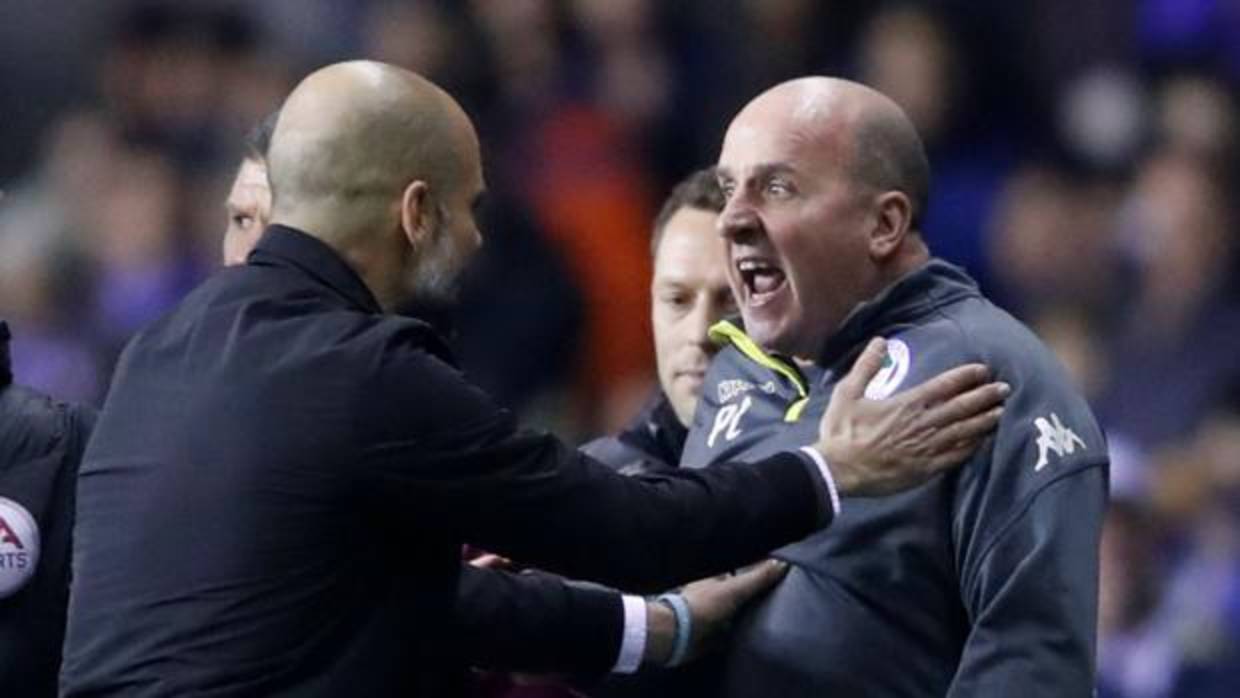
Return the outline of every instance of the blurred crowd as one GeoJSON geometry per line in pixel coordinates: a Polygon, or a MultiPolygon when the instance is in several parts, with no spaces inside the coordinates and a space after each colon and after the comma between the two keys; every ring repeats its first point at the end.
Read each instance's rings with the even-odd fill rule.
{"type": "Polygon", "coordinates": [[[528,418],[584,437],[617,426],[653,385],[648,312],[649,221],[672,183],[715,158],[728,117],[757,92],[783,79],[816,72],[852,77],[882,90],[908,110],[926,142],[935,174],[924,230],[935,253],[968,269],[992,297],[1031,325],[1056,350],[1092,401],[1110,437],[1114,502],[1104,538],[1099,665],[1103,698],[1240,696],[1240,269],[1236,254],[1240,4],[1223,0],[1117,0],[996,3],[962,0],[886,3],[821,0],[511,0],[62,2],[6,4],[0,11],[0,89],[5,96],[0,146],[0,313],[13,327],[13,360],[19,380],[65,399],[100,402],[118,351],[133,332],[160,314],[220,264],[225,192],[239,162],[244,133],[275,109],[296,78],[314,66],[347,57],[372,57],[421,71],[456,95],[479,124],[490,194],[482,224],[487,244],[457,308],[411,308],[449,330],[472,377],[528,418]]]}

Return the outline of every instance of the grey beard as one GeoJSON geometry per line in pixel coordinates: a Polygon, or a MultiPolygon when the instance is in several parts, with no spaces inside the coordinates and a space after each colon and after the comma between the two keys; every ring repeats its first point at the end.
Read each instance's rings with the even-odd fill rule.
{"type": "Polygon", "coordinates": [[[423,258],[419,260],[414,274],[413,289],[414,298],[421,302],[442,303],[451,303],[455,301],[458,293],[458,279],[460,270],[450,241],[445,236],[434,243],[423,258]]]}

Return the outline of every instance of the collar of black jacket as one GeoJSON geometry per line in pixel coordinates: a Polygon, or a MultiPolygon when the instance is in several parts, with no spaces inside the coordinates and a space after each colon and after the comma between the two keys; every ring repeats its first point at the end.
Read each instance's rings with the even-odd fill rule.
{"type": "Polygon", "coordinates": [[[870,300],[858,304],[824,346],[817,362],[821,366],[830,366],[848,353],[858,350],[861,343],[873,336],[882,335],[895,327],[916,321],[946,304],[965,297],[980,295],[977,285],[963,269],[936,258],[899,279],[870,300]]]}
{"type": "Polygon", "coordinates": [[[267,228],[247,259],[247,263],[260,263],[291,264],[329,286],[343,296],[352,304],[368,312],[379,313],[383,312],[373,294],[360,277],[335,250],[321,240],[294,228],[276,224],[267,228]]]}
{"type": "Polygon", "coordinates": [[[12,380],[9,346],[9,341],[11,337],[9,329],[6,323],[0,319],[0,387],[8,385],[12,380]]]}

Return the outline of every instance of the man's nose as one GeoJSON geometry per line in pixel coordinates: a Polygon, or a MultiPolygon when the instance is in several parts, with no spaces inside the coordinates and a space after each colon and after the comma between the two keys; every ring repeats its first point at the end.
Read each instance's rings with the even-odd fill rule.
{"type": "Polygon", "coordinates": [[[743,201],[739,193],[730,200],[717,220],[717,230],[724,239],[732,243],[743,244],[751,240],[761,229],[761,222],[755,211],[743,201]]]}
{"type": "Polygon", "coordinates": [[[699,346],[710,345],[709,332],[710,327],[717,321],[716,314],[712,313],[709,302],[701,299],[693,308],[686,320],[687,324],[685,338],[688,344],[699,346]]]}

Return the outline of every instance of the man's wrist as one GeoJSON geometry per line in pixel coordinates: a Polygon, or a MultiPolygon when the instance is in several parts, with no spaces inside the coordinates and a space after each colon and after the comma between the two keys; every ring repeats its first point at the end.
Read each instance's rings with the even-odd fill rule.
{"type": "Polygon", "coordinates": [[[688,656],[693,628],[692,613],[684,596],[678,593],[667,593],[659,596],[656,601],[673,611],[675,619],[675,630],[672,651],[664,666],[673,667],[678,666],[684,663],[688,656]]]}
{"type": "Polygon", "coordinates": [[[829,495],[833,517],[839,515],[841,508],[841,502],[838,488],[825,457],[818,449],[811,446],[805,446],[800,449],[814,462],[824,482],[829,495]]]}
{"type": "Polygon", "coordinates": [[[646,665],[665,666],[672,656],[677,628],[677,623],[675,615],[671,608],[660,602],[651,600],[645,602],[647,630],[644,655],[641,662],[646,665]]]}

